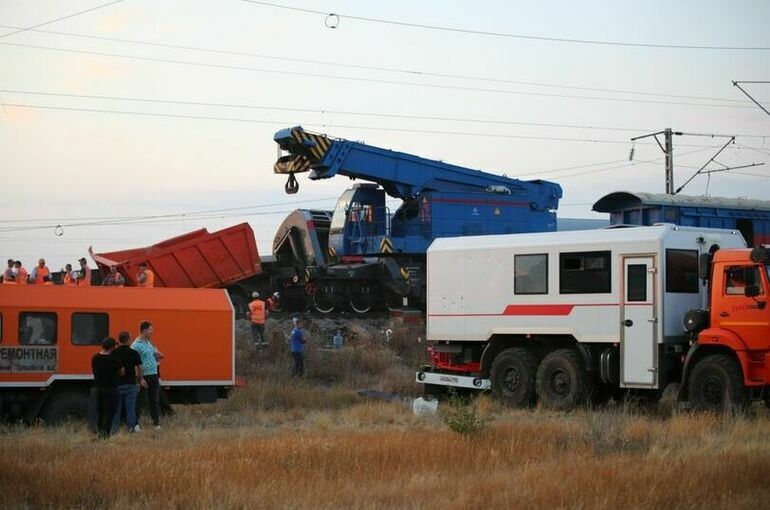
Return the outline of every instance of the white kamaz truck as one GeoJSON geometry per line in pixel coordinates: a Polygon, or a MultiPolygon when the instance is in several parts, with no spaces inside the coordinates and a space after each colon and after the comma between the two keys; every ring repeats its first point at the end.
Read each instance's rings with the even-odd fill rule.
{"type": "MultiPolygon", "coordinates": [[[[564,409],[631,390],[638,393],[658,394],[670,383],[684,383],[690,371],[708,359],[717,374],[709,380],[710,372],[701,367],[696,385],[705,407],[716,407],[734,395],[747,395],[742,384],[756,384],[759,392],[764,391],[760,375],[751,380],[746,367],[765,355],[767,340],[762,352],[722,345],[730,335],[703,339],[698,346],[698,334],[708,326],[710,263],[715,253],[741,252],[737,267],[747,275],[759,274],[765,280],[755,281],[748,293],[724,304],[723,320],[730,314],[731,306],[768,315],[756,287],[767,284],[766,263],[750,261],[744,239],[738,231],[683,227],[664,224],[647,227],[608,228],[599,230],[436,239],[428,251],[427,292],[427,331],[431,363],[416,373],[416,381],[424,383],[428,394],[442,388],[491,389],[496,396],[511,406],[529,406],[538,401],[547,408],[564,409]],[[736,383],[736,372],[744,376],[736,383]],[[685,326],[685,314],[692,324],[685,326]]],[[[730,271],[729,263],[719,270],[730,271]]]]}

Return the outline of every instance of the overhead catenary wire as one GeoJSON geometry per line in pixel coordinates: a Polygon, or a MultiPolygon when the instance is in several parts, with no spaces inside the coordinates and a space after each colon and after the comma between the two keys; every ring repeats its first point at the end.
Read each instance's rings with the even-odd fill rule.
{"type": "MultiPolygon", "coordinates": [[[[466,136],[488,138],[517,139],[551,141],[595,143],[616,144],[627,144],[625,140],[617,140],[578,138],[520,135],[497,133],[486,133],[404,128],[334,124],[303,123],[306,126],[324,129],[331,127],[339,129],[370,130],[376,131],[442,135],[453,136],[466,136]]],[[[5,102],[5,106],[10,107],[51,110],[58,111],[72,111],[92,113],[112,114],[200,120],[222,121],[266,124],[280,126],[295,125],[296,121],[287,121],[225,117],[162,113],[140,112],[134,111],[71,107],[14,103],[5,102]]],[[[696,147],[713,148],[713,146],[689,144],[679,144],[680,147],[696,147]]]]}
{"type": "MultiPolygon", "coordinates": [[[[750,101],[726,98],[632,90],[558,84],[535,81],[518,80],[423,70],[331,61],[320,59],[300,58],[241,51],[230,50],[219,48],[211,48],[189,45],[164,43],[142,40],[111,37],[60,31],[30,29],[30,31],[47,34],[112,42],[123,43],[170,49],[265,59],[270,60],[364,70],[404,74],[411,76],[420,76],[497,83],[597,92],[671,98],[676,99],[690,99],[749,105],[750,101]]],[[[19,27],[0,24],[0,28],[14,29],[19,27]]]]}
{"type": "Polygon", "coordinates": [[[579,39],[575,38],[538,36],[525,34],[508,33],[424,24],[395,20],[345,14],[337,12],[329,12],[257,0],[242,0],[243,2],[281,9],[318,15],[326,17],[333,16],[339,19],[347,19],[403,27],[485,36],[558,43],[628,47],[663,49],[698,50],[752,51],[763,51],[770,50],[770,47],[760,46],[735,46],[641,43],[617,41],[579,39]]]}
{"type": "MultiPolygon", "coordinates": [[[[606,131],[638,132],[645,129],[639,128],[608,126],[514,121],[508,120],[471,118],[424,115],[393,114],[377,112],[368,112],[330,109],[318,109],[247,104],[168,99],[143,98],[124,96],[115,96],[95,95],[11,89],[0,89],[0,93],[54,97],[59,97],[159,104],[166,104],[190,106],[200,106],[221,108],[248,109],[302,113],[329,114],[355,116],[433,121],[525,126],[606,131]]],[[[745,138],[770,138],[770,133],[765,135],[757,134],[751,134],[735,135],[745,138]]]]}
{"type": "Polygon", "coordinates": [[[326,79],[348,81],[362,83],[370,83],[469,92],[477,92],[534,97],[548,97],[566,99],[629,103],[675,105],[697,107],[724,108],[737,108],[746,109],[755,107],[749,104],[731,104],[676,101],[661,101],[646,99],[590,96],[514,90],[483,87],[474,87],[446,84],[414,82],[355,76],[348,76],[279,69],[261,68],[238,65],[222,64],[156,57],[149,57],[116,53],[65,48],[27,44],[0,42],[4,46],[77,54],[108,57],[167,64],[215,68],[219,69],[326,79]]]}
{"type": "Polygon", "coordinates": [[[17,27],[15,31],[0,35],[0,39],[5,38],[24,32],[38,29],[38,28],[52,24],[63,20],[72,18],[122,2],[124,0],[112,0],[114,1],[99,5],[77,12],[73,13],[27,27],[17,27]]]}

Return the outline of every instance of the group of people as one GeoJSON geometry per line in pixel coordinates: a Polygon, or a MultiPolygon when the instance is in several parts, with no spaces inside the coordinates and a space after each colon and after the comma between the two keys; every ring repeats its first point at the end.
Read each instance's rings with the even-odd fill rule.
{"type": "MultiPolygon", "coordinates": [[[[45,259],[41,258],[36,266],[30,271],[25,268],[20,260],[7,259],[7,267],[2,274],[2,283],[10,285],[25,285],[29,284],[40,285],[54,285],[53,275],[47,266],[45,259]]],[[[61,286],[81,286],[86,287],[92,285],[92,272],[85,257],[79,260],[80,269],[75,271],[69,263],[61,270],[61,286]]],[[[146,263],[139,265],[136,277],[137,287],[153,287],[155,276],[153,272],[146,263]]],[[[127,279],[112,265],[107,275],[102,281],[101,286],[125,286],[127,279]]]]}
{"type": "Polygon", "coordinates": [[[153,327],[149,321],[142,321],[139,326],[139,335],[132,343],[130,334],[124,330],[118,336],[118,343],[111,336],[103,340],[101,351],[92,357],[92,367],[96,397],[97,429],[99,437],[106,438],[118,431],[124,417],[126,427],[129,432],[140,432],[138,401],[148,400],[152,422],[156,429],[160,429],[160,392],[159,363],[164,354],[152,343],[153,327]]]}

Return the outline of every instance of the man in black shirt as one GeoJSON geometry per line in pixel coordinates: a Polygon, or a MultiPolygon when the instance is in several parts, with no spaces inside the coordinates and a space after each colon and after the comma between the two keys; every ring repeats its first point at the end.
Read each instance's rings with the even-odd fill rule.
{"type": "Polygon", "coordinates": [[[117,410],[114,417],[111,430],[113,434],[118,431],[123,413],[125,413],[125,421],[129,432],[136,432],[140,431],[137,420],[136,405],[139,388],[139,382],[143,377],[142,362],[139,353],[130,347],[131,335],[126,331],[122,331],[119,335],[119,346],[115,349],[114,354],[121,361],[126,373],[119,378],[117,390],[118,394],[117,410]]]}
{"type": "Polygon", "coordinates": [[[92,358],[92,368],[94,376],[94,383],[97,399],[97,429],[100,438],[106,438],[110,436],[113,419],[117,405],[117,390],[119,377],[126,373],[120,360],[113,355],[116,343],[113,337],[108,337],[102,343],[103,349],[92,358]]]}

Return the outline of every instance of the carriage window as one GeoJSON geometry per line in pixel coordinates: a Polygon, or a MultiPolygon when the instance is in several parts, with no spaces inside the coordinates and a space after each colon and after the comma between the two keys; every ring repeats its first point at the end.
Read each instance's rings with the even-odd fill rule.
{"type": "Polygon", "coordinates": [[[698,250],[666,249],[666,292],[671,293],[699,293],[698,270],[698,250]]]}
{"type": "Polygon", "coordinates": [[[57,317],[55,313],[45,312],[21,312],[19,316],[19,343],[22,345],[55,345],[57,334],[57,317]]]}
{"type": "Polygon", "coordinates": [[[610,254],[609,250],[599,252],[577,252],[560,254],[560,294],[578,294],[607,293],[611,292],[611,277],[610,254]]]}
{"type": "Polygon", "coordinates": [[[629,264],[627,268],[627,291],[626,302],[643,302],[647,301],[647,264],[629,264]]]}
{"type": "Polygon", "coordinates": [[[109,336],[109,316],[105,313],[73,313],[72,318],[72,343],[75,345],[100,345],[105,338],[109,336]]]}
{"type": "Polygon", "coordinates": [[[516,255],[514,263],[514,294],[548,294],[548,258],[547,254],[534,254],[532,255],[516,255]]]}

